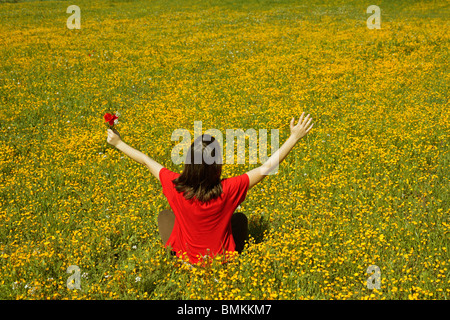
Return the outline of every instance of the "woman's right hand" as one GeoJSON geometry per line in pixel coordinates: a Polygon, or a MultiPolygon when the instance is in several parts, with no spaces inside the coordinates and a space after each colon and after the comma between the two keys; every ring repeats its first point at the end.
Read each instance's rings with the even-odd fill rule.
{"type": "Polygon", "coordinates": [[[115,146],[121,141],[121,138],[118,131],[114,129],[107,129],[107,142],[112,145],[115,146]]]}
{"type": "Polygon", "coordinates": [[[305,136],[312,128],[314,124],[313,122],[310,126],[312,119],[309,114],[305,117],[304,116],[304,112],[303,112],[297,124],[294,127],[294,116],[290,122],[290,128],[291,136],[295,137],[297,141],[305,136]]]}

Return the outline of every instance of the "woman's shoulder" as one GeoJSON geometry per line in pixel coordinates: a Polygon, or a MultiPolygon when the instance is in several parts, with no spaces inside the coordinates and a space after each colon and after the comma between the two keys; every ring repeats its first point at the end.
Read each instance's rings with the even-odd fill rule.
{"type": "Polygon", "coordinates": [[[170,174],[175,174],[179,175],[180,174],[176,172],[171,170],[172,169],[170,169],[166,167],[163,167],[162,166],[161,171],[163,171],[170,174]]]}
{"type": "Polygon", "coordinates": [[[239,184],[244,183],[248,180],[249,180],[248,176],[245,172],[244,174],[238,175],[231,177],[223,178],[221,181],[222,185],[225,186],[239,184]]]}
{"type": "Polygon", "coordinates": [[[159,173],[160,179],[164,179],[164,178],[172,180],[178,177],[180,174],[173,171],[165,167],[161,168],[161,169],[159,173]]]}

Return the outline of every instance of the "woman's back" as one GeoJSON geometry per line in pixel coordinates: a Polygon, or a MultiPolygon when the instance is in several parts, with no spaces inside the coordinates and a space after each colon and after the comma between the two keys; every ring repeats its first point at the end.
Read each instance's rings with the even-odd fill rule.
{"type": "Polygon", "coordinates": [[[224,254],[228,251],[235,251],[235,244],[232,233],[230,220],[235,210],[245,199],[249,185],[249,177],[245,174],[231,178],[223,179],[221,182],[223,191],[220,196],[207,202],[202,202],[195,198],[188,200],[179,192],[175,189],[174,181],[180,174],[171,171],[166,168],[160,170],[159,175],[163,191],[175,216],[175,223],[171,234],[166,244],[168,246],[180,256],[185,252],[189,258],[190,262],[194,263],[198,262],[201,256],[208,255],[224,254]]]}

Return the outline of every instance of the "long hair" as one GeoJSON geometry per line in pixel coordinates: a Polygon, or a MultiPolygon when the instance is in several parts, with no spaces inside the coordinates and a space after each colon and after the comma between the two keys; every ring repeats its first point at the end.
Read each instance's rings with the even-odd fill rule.
{"type": "Polygon", "coordinates": [[[215,138],[207,134],[204,134],[196,139],[191,145],[188,151],[183,171],[180,176],[172,181],[175,185],[175,189],[179,192],[183,192],[184,198],[188,200],[195,198],[202,202],[207,202],[218,197],[222,194],[221,176],[222,168],[222,155],[219,143],[215,138]]]}

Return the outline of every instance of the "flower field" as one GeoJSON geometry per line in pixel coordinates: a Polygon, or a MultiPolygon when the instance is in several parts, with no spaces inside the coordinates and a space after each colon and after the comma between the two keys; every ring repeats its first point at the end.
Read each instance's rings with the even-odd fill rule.
{"type": "MultiPolygon", "coordinates": [[[[380,1],[381,29],[368,29],[366,8],[373,3],[361,1],[236,1],[173,1],[96,1],[78,0],[74,3],[64,1],[0,1],[0,299],[433,299],[450,299],[450,134],[449,87],[450,7],[447,1],[380,1]],[[171,162],[171,149],[179,142],[170,140],[173,131],[182,127],[193,133],[194,121],[202,121],[203,129],[279,129],[280,146],[288,137],[290,119],[304,111],[314,117],[314,128],[289,154],[276,173],[250,190],[240,210],[248,216],[251,237],[243,253],[226,266],[215,260],[210,267],[192,269],[168,256],[158,235],[157,214],[168,206],[159,183],[146,169],[107,144],[103,114],[120,111],[118,128],[123,140],[173,171],[181,172],[182,166],[171,162]],[[66,8],[73,3],[81,9],[81,29],[68,29],[66,8]],[[380,289],[369,289],[367,268],[373,264],[381,268],[380,289]],[[78,265],[81,289],[68,289],[68,266],[78,265]]],[[[222,177],[239,175],[257,166],[255,164],[224,164],[222,177]]]]}

